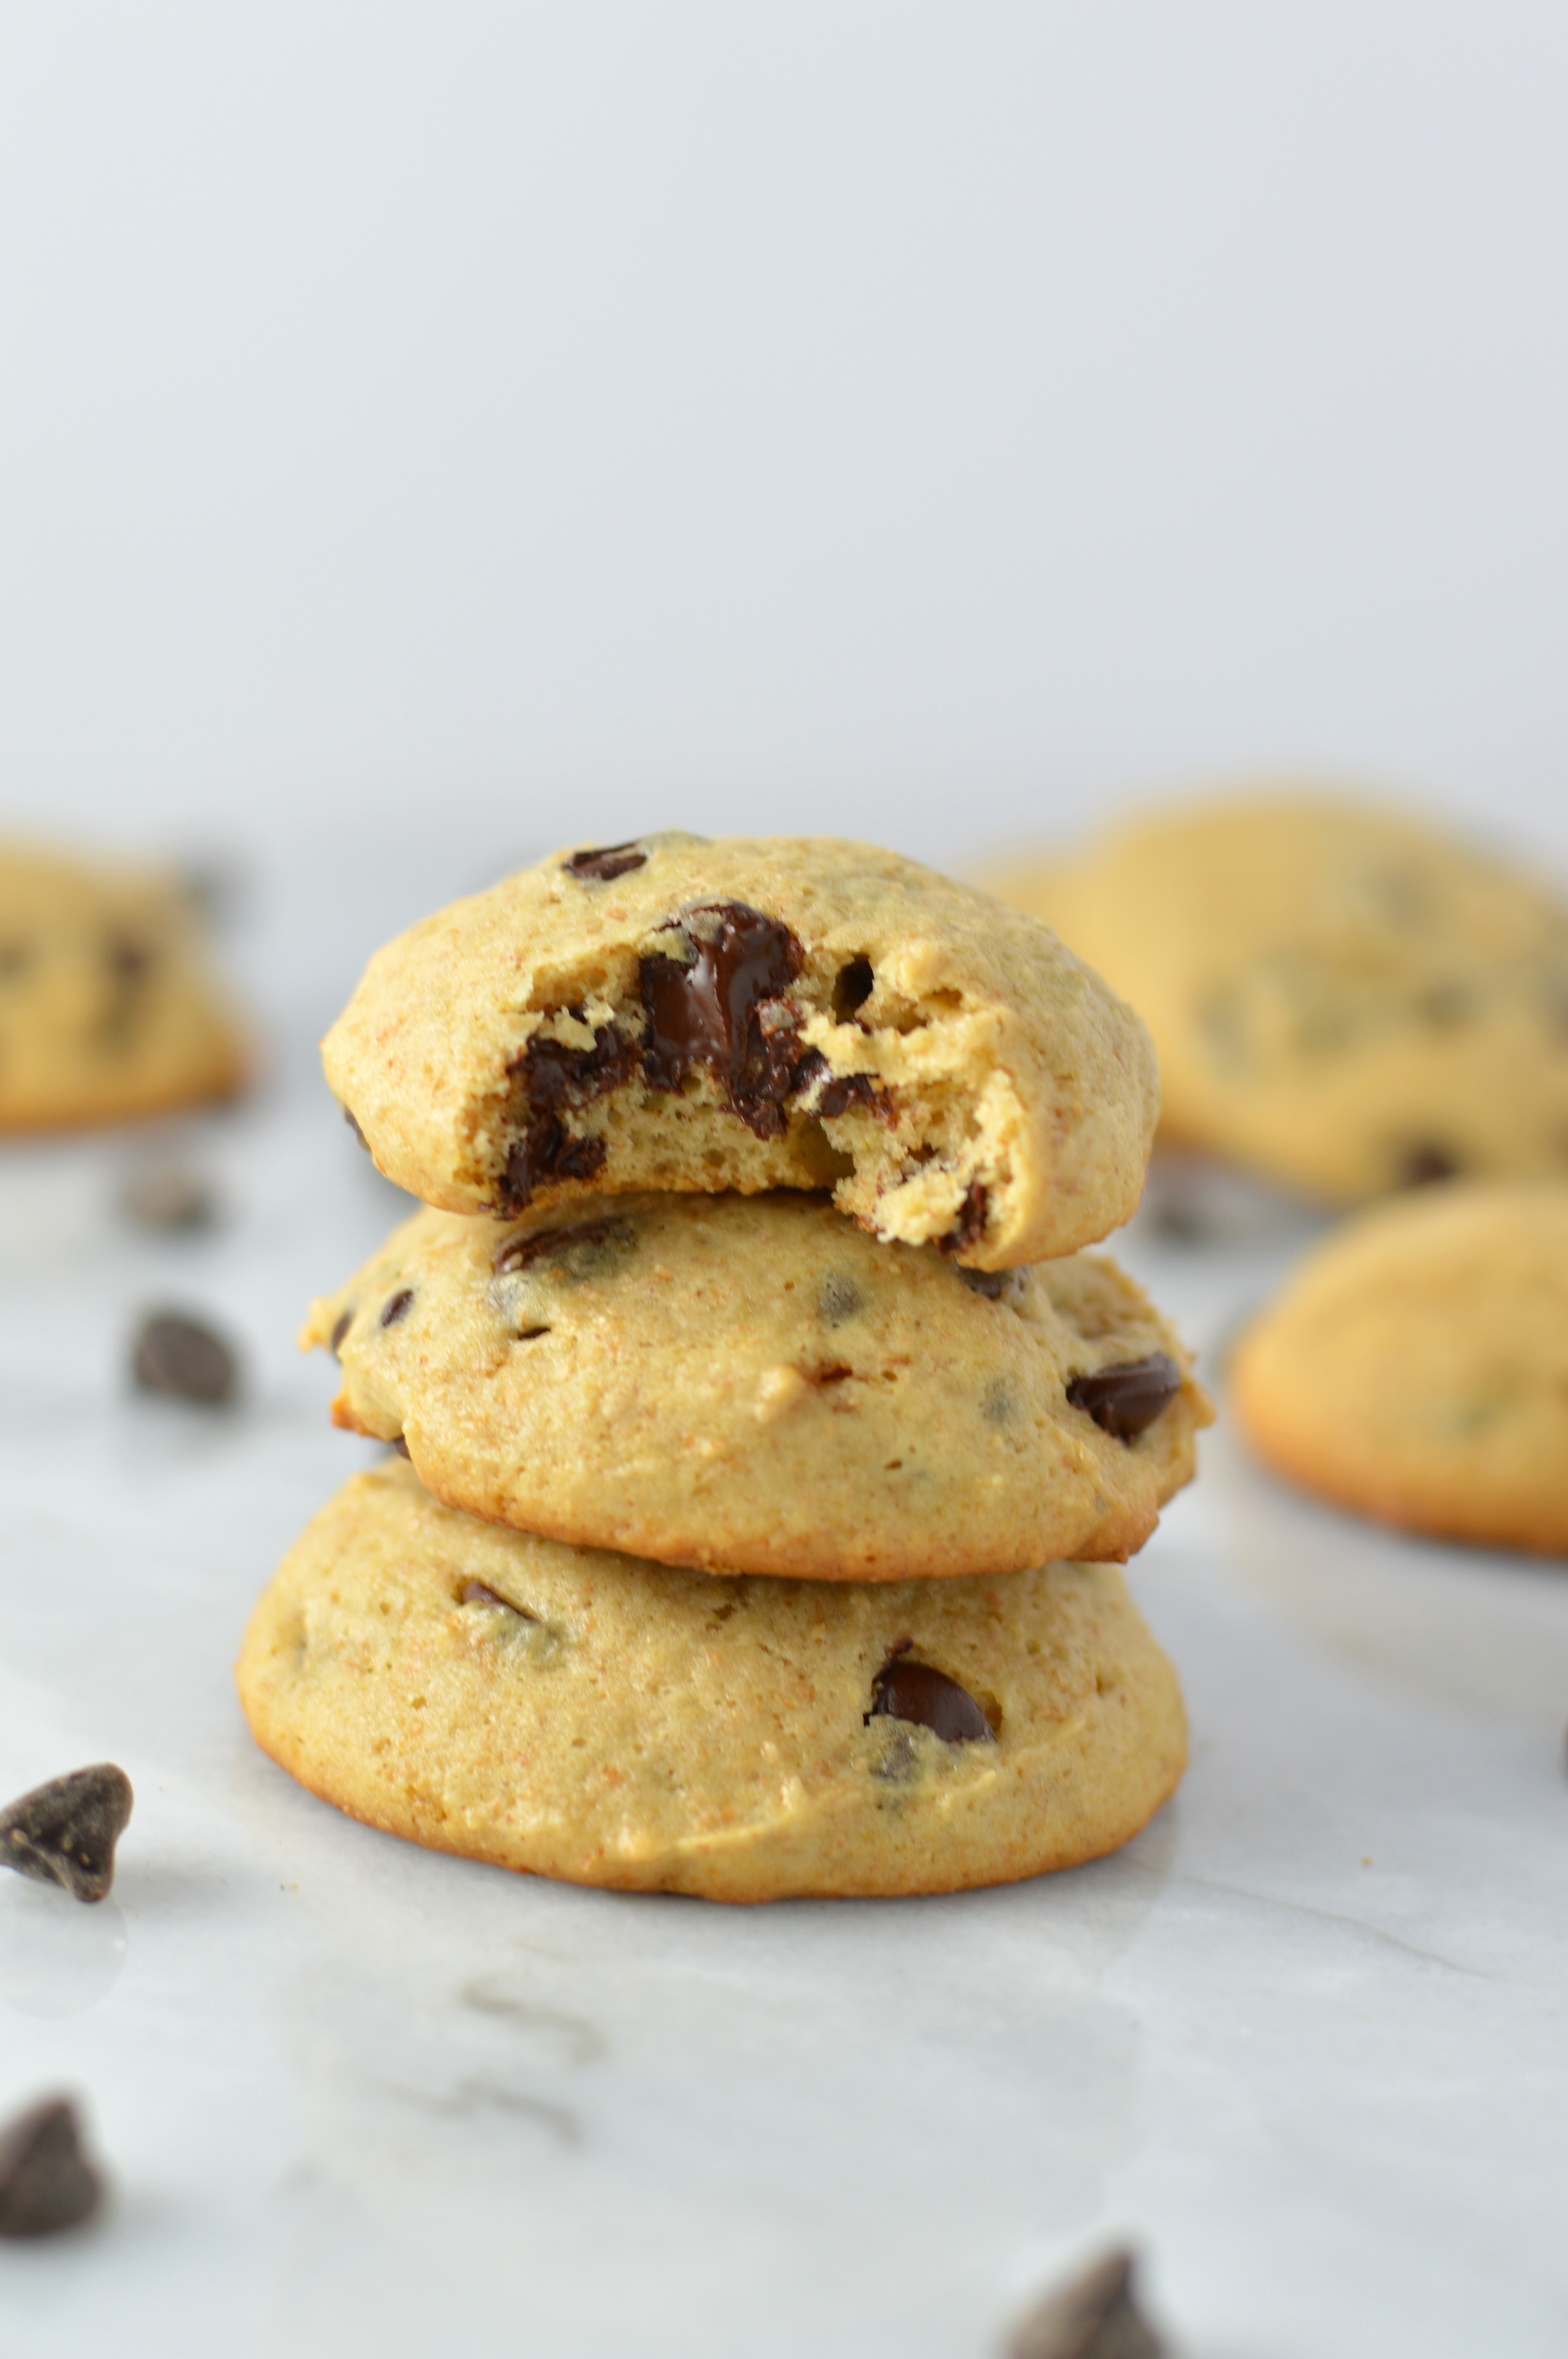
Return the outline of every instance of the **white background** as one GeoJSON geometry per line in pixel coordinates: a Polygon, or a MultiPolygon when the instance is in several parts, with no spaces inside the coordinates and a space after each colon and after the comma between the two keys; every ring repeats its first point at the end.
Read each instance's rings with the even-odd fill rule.
{"type": "MultiPolygon", "coordinates": [[[[359,2359],[484,2348],[589,2359],[793,2359],[893,2348],[918,2359],[992,2359],[1005,2318],[1078,2253],[1126,2233],[1192,2359],[1554,2359],[1567,2343],[1563,1718],[1568,1707],[1568,1594],[1555,1571],[1398,1542],[1285,1498],[1242,1463],[1223,1430],[1132,1579],[1190,1696],[1195,1764],[1177,1803],[1116,1861],[1010,1892],[932,1903],[726,1911],[520,1883],[372,1836],[304,1797],[249,1745],[227,1680],[249,1603],[294,1533],[363,1451],[326,1426],[330,1372],[289,1349],[306,1298],[341,1282],[395,1213],[326,1101],[311,1043],[389,928],[550,843],[668,826],[857,832],[957,864],[1191,780],[1288,771],[1380,783],[1568,871],[1568,16],[1547,6],[673,7],[16,5],[0,11],[0,799],[5,819],[87,839],[237,854],[254,880],[228,945],[271,1051],[264,1092],[181,1136],[225,1197],[211,1238],[149,1244],[114,1211],[134,1141],[12,1147],[0,1163],[0,1787],[113,1754],[139,1795],[114,1898],[98,1913],[0,1877],[0,2113],[52,2083],[81,2093],[114,2199],[86,2238],[0,2255],[0,2349],[42,2359],[359,2359]],[[124,1395],[125,1337],[141,1308],[171,1298],[221,1320],[245,1355],[244,1412],[215,1423],[124,1395]]],[[[1283,1211],[1241,1208],[1207,1251],[1135,1233],[1125,1249],[1215,1366],[1225,1331],[1300,1247],[1283,1211]]]]}

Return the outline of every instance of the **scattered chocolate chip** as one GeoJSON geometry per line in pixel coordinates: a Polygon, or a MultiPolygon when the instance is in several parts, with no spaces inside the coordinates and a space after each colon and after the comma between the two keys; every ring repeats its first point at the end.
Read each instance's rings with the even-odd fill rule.
{"type": "MultiPolygon", "coordinates": [[[[537,1187],[548,1180],[589,1180],[603,1167],[606,1150],[601,1137],[572,1137],[561,1118],[561,1109],[581,1107],[623,1082],[632,1072],[635,1054],[612,1024],[596,1027],[591,1048],[579,1048],[557,1040],[535,1038],[510,1068],[520,1129],[508,1149],[497,1209],[509,1212],[523,1210],[537,1187]]],[[[566,1011],[581,1018],[582,1010],[566,1011]]]]}
{"type": "Polygon", "coordinates": [[[43,2237],[81,2223],[95,2211],[103,2196],[100,2179],[83,2152],[76,2111],[70,2099],[56,2097],[36,2104],[0,2131],[0,2236],[16,2239],[43,2237]]]}
{"type": "Polygon", "coordinates": [[[1440,1147],[1423,1142],[1411,1147],[1402,1157],[1400,1168],[1400,1185],[1410,1188],[1441,1183],[1459,1176],[1461,1167],[1454,1158],[1440,1147]]]}
{"type": "Polygon", "coordinates": [[[721,902],[684,911],[676,931],[694,950],[690,962],[654,952],[641,961],[640,989],[647,1022],[643,1056],[644,1077],[653,1089],[675,1090],[697,1065],[707,1068],[723,1086],[730,1107],[759,1137],[776,1136],[786,1127],[783,1103],[794,1087],[799,1022],[784,994],[800,972],[805,957],[798,939],[784,925],[744,904],[721,902]]]}
{"type": "Polygon", "coordinates": [[[873,1701],[866,1721],[881,1715],[925,1726],[948,1744],[994,1740],[994,1732],[983,1710],[959,1684],[934,1667],[911,1660],[900,1650],[877,1675],[873,1684],[873,1701]]]}
{"type": "Polygon", "coordinates": [[[342,1109],[344,1119],[361,1147],[369,1153],[369,1143],[352,1111],[346,1106],[342,1109]]]}
{"type": "Polygon", "coordinates": [[[957,1277],[975,1293],[993,1301],[1000,1299],[1010,1279],[1011,1273],[1007,1271],[987,1272],[958,1265],[956,1269],[957,1277]]]}
{"type": "Polygon", "coordinates": [[[985,1183],[977,1180],[971,1183],[961,1203],[957,1220],[952,1229],[936,1241],[940,1251],[949,1255],[968,1251],[982,1239],[987,1224],[989,1192],[985,1183]]]}
{"type": "Polygon", "coordinates": [[[828,1119],[843,1114],[852,1105],[871,1107],[887,1119],[892,1114],[892,1100],[874,1077],[866,1073],[832,1076],[826,1057],[819,1050],[808,1049],[790,1067],[788,1096],[808,1098],[808,1111],[828,1119]]]}
{"type": "Polygon", "coordinates": [[[840,1023],[848,1022],[870,996],[874,987],[874,972],[870,959],[862,955],[849,962],[840,968],[835,981],[832,1004],[835,1019],[840,1023]]]}
{"type": "Polygon", "coordinates": [[[404,1435],[400,1434],[392,1439],[389,1446],[394,1452],[406,1461],[410,1460],[411,1456],[409,1447],[404,1435]]]}
{"type": "Polygon", "coordinates": [[[572,854],[563,865],[565,871],[585,880],[610,881],[643,865],[648,855],[638,848],[634,840],[619,845],[586,849],[572,854]]]}
{"type": "Polygon", "coordinates": [[[118,1767],[105,1762],[66,1774],[28,1791],[0,1812],[0,1864],[37,1881],[58,1883],[82,1902],[98,1902],[107,1895],[113,1883],[115,1845],[131,1815],[134,1799],[131,1782],[118,1767]]]}
{"type": "Polygon", "coordinates": [[[624,1246],[633,1241],[633,1224],[612,1215],[504,1239],[493,1254],[492,1267],[496,1276],[514,1275],[543,1260],[568,1259],[582,1251],[613,1244],[624,1246]]]}
{"type": "Polygon", "coordinates": [[[998,1379],[988,1387],[981,1403],[982,1417],[988,1424],[1000,1427],[1011,1421],[1016,1406],[1016,1397],[1011,1384],[1005,1379],[998,1379]]]}
{"type": "Polygon", "coordinates": [[[858,1314],[863,1308],[863,1299],[860,1288],[853,1278],[843,1273],[829,1272],[824,1277],[819,1288],[817,1304],[818,1316],[830,1327],[836,1327],[858,1314]]]}
{"type": "Polygon", "coordinates": [[[1162,2359],[1163,2343],[1139,2312],[1133,2295],[1134,2257],[1129,2251],[1116,2249],[1051,2293],[1016,2329],[1008,2345],[1008,2359],[1162,2359]]]}
{"type": "Polygon", "coordinates": [[[481,1603],[502,1608],[526,1620],[536,1619],[476,1578],[466,1580],[460,1595],[462,1603],[481,1603]]]}
{"type": "Polygon", "coordinates": [[[177,1313],[153,1313],[146,1319],[135,1343],[132,1361],[135,1382],[142,1389],[210,1406],[224,1406],[233,1398],[237,1384],[237,1364],[231,1348],[214,1332],[199,1322],[177,1313]]]}
{"type": "Polygon", "coordinates": [[[384,1328],[389,1328],[399,1321],[406,1313],[414,1299],[414,1289],[406,1288],[397,1290],[387,1299],[381,1311],[379,1323],[384,1328]]]}
{"type": "Polygon", "coordinates": [[[151,1163],[129,1176],[121,1190],[119,1200],[122,1212],[139,1226],[160,1232],[189,1232],[212,1225],[217,1208],[214,1191],[200,1175],[178,1162],[151,1163]]]}
{"type": "Polygon", "coordinates": [[[332,1328],[329,1346],[334,1353],[338,1353],[351,1325],[354,1314],[351,1308],[341,1313],[332,1328]]]}
{"type": "Polygon", "coordinates": [[[1075,1378],[1066,1387],[1066,1398],[1073,1407],[1085,1410],[1101,1429],[1124,1442],[1130,1442],[1152,1424],[1181,1389],[1181,1371],[1167,1354],[1156,1353],[1136,1361],[1108,1366],[1075,1378]]]}

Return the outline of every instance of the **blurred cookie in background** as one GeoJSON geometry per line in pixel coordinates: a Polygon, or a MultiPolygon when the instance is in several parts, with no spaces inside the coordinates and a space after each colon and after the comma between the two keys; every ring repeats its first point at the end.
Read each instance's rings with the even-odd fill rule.
{"type": "Polygon", "coordinates": [[[1258,789],[1134,814],[1069,857],[1013,864],[989,880],[999,895],[1045,920],[1142,1016],[1157,1045],[1162,1089],[1161,1137],[1212,1151],[1324,1201],[1344,1203],[1453,1176],[1568,1175],[1568,903],[1545,884],[1398,810],[1331,794],[1258,789]]]}
{"type": "Polygon", "coordinates": [[[210,958],[205,920],[199,902],[174,874],[89,860],[16,842],[0,842],[0,1131],[37,1131],[111,1122],[232,1096],[244,1084],[250,1061],[247,1045],[210,958]]]}
{"type": "Polygon", "coordinates": [[[1568,1182],[1456,1185],[1367,1210],[1339,1229],[1303,1260],[1278,1297],[1238,1341],[1228,1367],[1235,1419],[1260,1457],[1303,1487],[1375,1518],[1417,1532],[1550,1554],[1568,1553],[1568,1182]]]}

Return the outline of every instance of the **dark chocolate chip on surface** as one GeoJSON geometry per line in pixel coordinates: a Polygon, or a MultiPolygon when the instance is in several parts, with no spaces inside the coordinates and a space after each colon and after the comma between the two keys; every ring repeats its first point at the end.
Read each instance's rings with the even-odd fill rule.
{"type": "Polygon", "coordinates": [[[393,1452],[406,1461],[412,1457],[406,1437],[400,1434],[392,1439],[389,1446],[393,1452]]]}
{"type": "Polygon", "coordinates": [[[834,1118],[854,1106],[871,1107],[887,1120],[893,1113],[892,1099],[873,1075],[863,1073],[832,1076],[827,1059],[818,1049],[808,1049],[791,1066],[788,1095],[808,1099],[809,1111],[824,1118],[834,1118]]]}
{"type": "Polygon", "coordinates": [[[210,1328],[178,1313],[154,1313],[146,1318],[132,1351],[135,1382],[140,1389],[209,1406],[225,1406],[233,1399],[237,1384],[237,1366],[232,1349],[210,1328]]]}
{"type": "Polygon", "coordinates": [[[1000,1299],[1009,1284],[1011,1273],[1008,1271],[986,1272],[959,1266],[955,1274],[973,1292],[993,1301],[1000,1299]]]}
{"type": "Polygon", "coordinates": [[[858,1314],[863,1308],[863,1299],[860,1288],[854,1279],[845,1273],[829,1271],[823,1278],[818,1290],[817,1310],[819,1317],[830,1327],[836,1327],[858,1314]]]}
{"type": "Polygon", "coordinates": [[[406,1313],[414,1299],[414,1289],[406,1288],[397,1290],[387,1299],[381,1311],[379,1323],[384,1328],[389,1328],[399,1321],[406,1313]]]}
{"type": "Polygon", "coordinates": [[[557,1276],[577,1283],[605,1275],[635,1248],[638,1240],[634,1223],[621,1216],[611,1215],[505,1239],[496,1250],[492,1265],[496,1277],[514,1276],[530,1268],[540,1267],[540,1275],[557,1276]]]}
{"type": "Polygon", "coordinates": [[[795,1086],[798,1021],[784,995],[801,971],[805,957],[798,939],[783,924],[741,903],[720,903],[687,909],[674,929],[693,950],[690,961],[654,952],[641,961],[640,987],[647,1024],[643,1056],[644,1076],[650,1088],[673,1091],[699,1065],[711,1072],[726,1092],[730,1107],[760,1138],[778,1136],[786,1125],[783,1102],[795,1086]]]}
{"type": "Polygon", "coordinates": [[[465,1604],[481,1603],[503,1609],[507,1612],[517,1614],[524,1621],[535,1619],[478,1579],[469,1579],[464,1582],[460,1594],[460,1602],[465,1604]]]}
{"type": "Polygon", "coordinates": [[[0,1864],[37,1881],[59,1884],[82,1902],[97,1902],[106,1897],[113,1884],[115,1845],[131,1815],[134,1799],[130,1781],[117,1766],[104,1763],[67,1773],[25,1793],[0,1812],[0,1864]]]}
{"type": "Polygon", "coordinates": [[[1161,2359],[1165,2345],[1140,2313],[1134,2297],[1134,2256],[1125,2249],[1112,2251],[1048,2295],[1016,2328],[1007,2347],[1007,2359],[1161,2359]]]}
{"type": "Polygon", "coordinates": [[[103,2192],[100,2179],[83,2151],[76,2112],[70,2099],[55,2097],[36,2104],[0,2130],[0,2236],[16,2239],[47,2236],[80,2224],[98,2207],[103,2192]]]}
{"type": "Polygon", "coordinates": [[[977,1180],[970,1184],[960,1205],[957,1217],[952,1228],[937,1241],[938,1249],[945,1254],[963,1253],[973,1248],[983,1237],[988,1219],[989,1192],[985,1183],[977,1180]]]}
{"type": "Polygon", "coordinates": [[[538,1187],[551,1180],[584,1180],[593,1178],[604,1164],[606,1150],[601,1137],[571,1136],[562,1117],[564,1109],[581,1107],[624,1082],[633,1070],[635,1053],[612,1024],[595,1028],[591,1046],[585,1048],[543,1038],[533,1040],[511,1067],[516,1133],[508,1148],[500,1190],[499,1210],[522,1211],[538,1187]]]}
{"type": "Polygon", "coordinates": [[[947,1744],[994,1740],[994,1732],[984,1711],[958,1683],[941,1671],[898,1653],[876,1676],[873,1685],[873,1701],[866,1721],[881,1715],[925,1726],[947,1744]]]}
{"type": "Polygon", "coordinates": [[[1437,1184],[1459,1176],[1461,1165],[1448,1151],[1432,1143],[1422,1143],[1410,1147],[1402,1157],[1400,1168],[1400,1185],[1409,1188],[1437,1184]]]}
{"type": "Polygon", "coordinates": [[[1178,1365],[1166,1354],[1156,1353],[1139,1360],[1105,1367],[1075,1378],[1066,1387],[1066,1398],[1073,1407],[1085,1410],[1103,1430],[1129,1443],[1151,1425],[1181,1389],[1182,1378],[1178,1365]]]}
{"type": "Polygon", "coordinates": [[[334,1324],[330,1333],[330,1347],[335,1354],[339,1351],[351,1325],[354,1314],[351,1308],[341,1313],[334,1324]]]}
{"type": "Polygon", "coordinates": [[[119,1201],[122,1212],[140,1227],[160,1232],[189,1232],[211,1226],[216,1217],[217,1201],[211,1186],[189,1167],[172,1160],[149,1164],[130,1175],[120,1190],[119,1201]]]}
{"type": "Polygon", "coordinates": [[[624,843],[605,847],[589,848],[574,853],[563,865],[567,872],[579,878],[593,881],[611,881],[644,864],[647,857],[633,840],[624,843]]]}

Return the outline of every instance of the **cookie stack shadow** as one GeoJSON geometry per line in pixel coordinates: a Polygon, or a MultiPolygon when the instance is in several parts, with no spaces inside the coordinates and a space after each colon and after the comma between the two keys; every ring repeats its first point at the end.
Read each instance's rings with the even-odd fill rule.
{"type": "Polygon", "coordinates": [[[1154,1121],[1152,1068],[1137,1020],[1034,922],[866,847],[656,838],[557,858],[429,922],[379,955],[328,1048],[329,1076],[383,1169],[427,1201],[344,1288],[313,1306],[301,1338],[341,1360],[334,1420],[400,1453],[348,1481],[292,1549],[257,1608],[238,1666],[243,1704],[261,1745],[309,1789],[372,1825],[458,1854],[572,1881],[734,1899],[949,1891],[1076,1864],[1126,1842],[1173,1791],[1186,1760],[1176,1676],[1133,1608],[1119,1569],[1194,1470],[1195,1433],[1211,1413],[1178,1338],[1110,1259],[1077,1249],[1127,1217],[1154,1121]],[[1050,1188],[1076,1151],[1095,1185],[1050,1188]]]}

